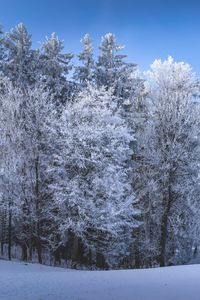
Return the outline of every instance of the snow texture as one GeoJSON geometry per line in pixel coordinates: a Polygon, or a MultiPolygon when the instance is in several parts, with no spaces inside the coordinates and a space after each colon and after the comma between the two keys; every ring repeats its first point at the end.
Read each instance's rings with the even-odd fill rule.
{"type": "Polygon", "coordinates": [[[134,270],[100,271],[79,271],[53,267],[49,267],[37,264],[28,264],[15,262],[11,262],[0,260],[0,300],[57,300],[61,299],[66,300],[190,300],[200,300],[200,287],[199,283],[200,265],[189,265],[181,266],[150,269],[134,270]]]}

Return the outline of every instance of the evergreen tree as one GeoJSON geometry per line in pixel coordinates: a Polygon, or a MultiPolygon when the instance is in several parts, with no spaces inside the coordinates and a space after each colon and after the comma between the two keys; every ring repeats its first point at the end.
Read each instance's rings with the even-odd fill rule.
{"type": "Polygon", "coordinates": [[[93,54],[93,50],[91,40],[89,35],[87,33],[81,40],[82,43],[84,48],[82,52],[78,55],[78,59],[82,62],[82,65],[75,68],[75,70],[74,79],[78,81],[82,88],[86,86],[90,81],[90,84],[93,80],[94,64],[93,54]]]}
{"type": "Polygon", "coordinates": [[[101,52],[98,58],[96,65],[95,75],[96,81],[98,87],[104,86],[107,88],[114,87],[114,93],[118,96],[126,97],[126,98],[130,95],[132,88],[132,82],[131,77],[135,70],[136,66],[135,64],[126,63],[124,60],[127,56],[125,55],[118,54],[118,52],[124,49],[124,46],[118,45],[116,42],[115,36],[111,33],[107,33],[106,35],[102,37],[102,40],[99,48],[101,52]]]}
{"type": "Polygon", "coordinates": [[[3,60],[5,57],[5,53],[3,52],[5,52],[3,44],[3,33],[4,35],[3,30],[3,29],[0,25],[0,72],[2,72],[3,66],[3,60]]]}
{"type": "Polygon", "coordinates": [[[55,100],[58,104],[63,103],[68,99],[69,100],[72,96],[72,89],[73,84],[68,81],[66,76],[68,75],[72,67],[70,64],[73,55],[69,53],[63,53],[64,46],[63,41],[59,40],[55,33],[52,33],[51,37],[46,39],[42,46],[40,57],[41,69],[42,79],[45,85],[50,89],[52,94],[55,100]]]}
{"type": "Polygon", "coordinates": [[[5,61],[3,65],[3,71],[4,75],[8,77],[12,81],[14,85],[21,88],[25,91],[27,87],[35,83],[37,76],[37,70],[38,58],[37,51],[31,50],[32,41],[31,40],[31,36],[28,32],[25,26],[21,23],[20,23],[8,33],[7,33],[3,39],[3,43],[6,51],[6,57],[5,61]]]}

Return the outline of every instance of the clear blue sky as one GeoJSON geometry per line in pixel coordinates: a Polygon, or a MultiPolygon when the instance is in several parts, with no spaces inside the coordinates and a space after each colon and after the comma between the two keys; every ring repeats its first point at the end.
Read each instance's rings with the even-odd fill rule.
{"type": "Polygon", "coordinates": [[[55,31],[59,37],[65,40],[66,51],[77,53],[81,50],[80,39],[84,33],[90,34],[96,46],[99,42],[101,36],[108,32],[114,32],[119,43],[126,45],[125,53],[129,55],[129,60],[138,63],[141,69],[146,69],[155,58],[165,58],[170,54],[177,60],[185,61],[191,64],[194,70],[200,75],[200,1],[196,0],[172,0],[148,0],[67,0],[0,0],[0,21],[6,31],[20,22],[24,22],[31,34],[33,35],[33,46],[40,46],[39,42],[43,41],[45,36],[49,36],[51,32],[55,31]]]}

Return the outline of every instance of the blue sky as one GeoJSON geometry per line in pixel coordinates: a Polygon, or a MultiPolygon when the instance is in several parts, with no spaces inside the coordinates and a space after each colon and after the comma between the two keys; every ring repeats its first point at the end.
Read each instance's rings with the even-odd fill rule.
{"type": "Polygon", "coordinates": [[[81,50],[80,38],[86,33],[90,34],[96,48],[99,43],[101,36],[108,32],[114,32],[119,43],[126,45],[125,54],[128,54],[129,60],[138,64],[142,70],[147,69],[155,58],[165,59],[169,54],[179,61],[185,61],[191,64],[194,70],[200,76],[200,1],[190,0],[186,1],[174,0],[163,1],[153,0],[73,0],[0,0],[0,22],[4,27],[5,31],[7,31],[18,23],[23,21],[32,35],[34,47],[39,45],[43,41],[45,36],[49,36],[51,32],[55,31],[61,39],[65,40],[66,51],[77,53],[81,50]]]}

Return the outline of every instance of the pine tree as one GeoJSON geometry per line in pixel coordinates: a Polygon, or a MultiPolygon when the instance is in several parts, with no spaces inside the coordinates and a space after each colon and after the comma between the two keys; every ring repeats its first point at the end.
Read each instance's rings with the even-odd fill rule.
{"type": "Polygon", "coordinates": [[[132,89],[131,84],[132,86],[132,75],[135,71],[136,65],[134,64],[127,63],[123,60],[127,57],[124,55],[118,54],[118,51],[124,50],[124,46],[118,45],[116,42],[115,36],[111,33],[107,33],[106,35],[102,37],[102,40],[99,48],[101,52],[99,56],[96,64],[96,68],[95,72],[96,82],[98,87],[104,86],[107,88],[114,88],[114,92],[117,96],[127,98],[130,94],[132,89]]]}
{"type": "Polygon", "coordinates": [[[3,33],[3,29],[0,25],[0,72],[2,72],[3,68],[3,61],[5,57],[5,53],[3,52],[5,52],[3,44],[3,37],[4,31],[3,33]]]}
{"type": "Polygon", "coordinates": [[[71,92],[72,94],[71,88],[72,88],[71,84],[66,77],[69,73],[72,67],[70,64],[73,55],[69,53],[63,53],[64,46],[63,41],[59,40],[55,33],[52,33],[51,37],[46,39],[42,46],[40,57],[41,69],[42,79],[44,83],[51,91],[52,95],[54,95],[55,101],[59,104],[64,103],[71,98],[71,92]]]}
{"type": "Polygon", "coordinates": [[[32,50],[31,47],[32,44],[31,37],[26,28],[22,23],[20,23],[8,33],[4,35],[3,42],[6,52],[6,58],[3,67],[3,71],[4,75],[8,77],[12,81],[14,85],[23,89],[24,90],[29,86],[35,83],[37,76],[37,70],[38,56],[37,51],[32,50]]]}
{"type": "Polygon", "coordinates": [[[74,79],[78,81],[81,87],[81,88],[86,87],[89,82],[91,83],[93,81],[94,73],[93,75],[94,69],[93,71],[94,67],[93,50],[91,40],[89,34],[85,34],[83,38],[81,40],[82,43],[84,48],[83,50],[78,56],[79,61],[82,62],[82,65],[75,68],[75,70],[74,79]]]}

